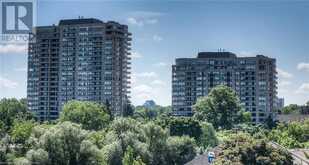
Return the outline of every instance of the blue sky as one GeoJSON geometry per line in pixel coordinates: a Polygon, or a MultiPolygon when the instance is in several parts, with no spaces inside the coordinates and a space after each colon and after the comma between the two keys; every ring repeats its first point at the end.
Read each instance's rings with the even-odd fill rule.
{"type": "MultiPolygon", "coordinates": [[[[278,88],[279,96],[285,98],[287,104],[293,103],[302,104],[309,100],[309,18],[309,1],[227,1],[223,0],[215,1],[159,1],[142,0],[110,1],[88,0],[81,1],[67,0],[38,0],[37,25],[45,25],[58,24],[59,19],[74,18],[80,16],[98,18],[104,21],[112,20],[129,25],[129,31],[133,33],[132,50],[133,57],[132,64],[132,87],[131,91],[132,101],[135,105],[141,104],[148,99],[152,99],[162,105],[171,105],[171,66],[176,57],[195,57],[199,51],[216,51],[220,48],[233,52],[241,56],[253,56],[257,54],[263,54],[277,59],[279,82],[278,88]]],[[[26,76],[27,56],[25,45],[8,44],[8,45],[0,44],[0,98],[7,97],[15,97],[20,98],[26,96],[26,76]]]]}

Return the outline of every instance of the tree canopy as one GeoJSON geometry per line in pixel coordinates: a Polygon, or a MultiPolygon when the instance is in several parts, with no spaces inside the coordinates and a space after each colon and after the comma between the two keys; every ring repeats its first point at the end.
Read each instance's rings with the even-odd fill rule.
{"type": "Polygon", "coordinates": [[[89,130],[97,130],[102,129],[106,127],[110,121],[110,117],[105,106],[95,103],[91,102],[71,101],[64,105],[64,106],[60,116],[60,121],[70,121],[76,123],[82,124],[82,128],[89,130]]]}
{"type": "Polygon", "coordinates": [[[226,141],[219,146],[217,156],[215,163],[216,165],[229,164],[250,165],[259,164],[268,165],[279,164],[277,165],[293,164],[293,159],[291,155],[286,151],[279,149],[273,147],[263,140],[257,140],[253,138],[249,135],[244,133],[235,134],[230,136],[226,141]]]}
{"type": "Polygon", "coordinates": [[[250,117],[242,110],[239,99],[237,95],[233,89],[224,85],[220,85],[213,88],[208,95],[209,96],[199,98],[196,103],[193,107],[194,111],[194,117],[199,120],[208,122],[212,124],[215,128],[230,129],[236,124],[243,122],[246,122],[246,120],[250,120],[250,117]]]}

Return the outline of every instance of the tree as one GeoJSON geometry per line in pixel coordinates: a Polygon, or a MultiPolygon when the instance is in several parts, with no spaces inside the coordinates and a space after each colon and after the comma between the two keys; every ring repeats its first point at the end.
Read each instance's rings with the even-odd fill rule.
{"type": "Polygon", "coordinates": [[[180,118],[176,117],[178,118],[170,118],[169,123],[170,136],[180,136],[187,135],[194,138],[194,139],[198,141],[200,138],[202,134],[202,130],[199,121],[189,117],[187,119],[186,117],[180,118]]]}
{"type": "Polygon", "coordinates": [[[184,164],[188,162],[193,159],[196,155],[196,145],[194,139],[191,138],[187,136],[184,136],[180,137],[176,136],[177,137],[169,137],[167,140],[168,151],[168,155],[166,160],[168,163],[169,164],[184,164]]]}
{"type": "Polygon", "coordinates": [[[104,128],[108,125],[110,117],[107,113],[106,107],[92,102],[71,101],[64,105],[63,110],[60,116],[60,121],[70,121],[72,122],[81,124],[84,129],[91,130],[99,130],[104,128]]]}
{"type": "MultiPolygon", "coordinates": [[[[49,128],[46,128],[40,131],[38,139],[37,140],[36,135],[32,135],[34,139],[33,141],[35,142],[33,148],[37,149],[32,151],[31,150],[27,153],[30,160],[35,160],[39,159],[36,155],[41,155],[45,156],[47,151],[48,155],[48,160],[43,159],[42,161],[46,161],[52,164],[64,165],[83,164],[98,164],[101,160],[101,153],[99,149],[89,141],[87,139],[88,135],[88,131],[82,129],[79,125],[69,122],[63,122],[49,128]]],[[[37,127],[35,127],[33,132],[36,132],[37,127]]],[[[38,129],[42,129],[39,126],[38,129]]]]}
{"type": "Polygon", "coordinates": [[[286,106],[282,109],[282,113],[285,114],[298,113],[299,109],[298,105],[296,104],[291,104],[287,106],[286,106]]]}
{"type": "Polygon", "coordinates": [[[35,121],[27,120],[15,120],[13,126],[10,131],[9,134],[11,138],[11,141],[15,147],[15,152],[20,154],[24,154],[30,147],[30,146],[27,142],[32,132],[32,130],[35,126],[37,124],[33,122],[35,121]]]}
{"type": "Polygon", "coordinates": [[[198,145],[204,149],[204,150],[210,147],[215,147],[218,143],[218,141],[214,127],[209,123],[204,122],[200,124],[202,125],[201,126],[202,134],[198,141],[198,145]]]}
{"type": "Polygon", "coordinates": [[[167,131],[162,129],[161,127],[156,125],[152,122],[150,122],[142,126],[142,135],[143,135],[145,139],[145,143],[147,144],[147,149],[151,154],[151,158],[150,163],[153,165],[160,165],[165,163],[166,159],[166,141],[168,137],[167,131]]]}
{"type": "Polygon", "coordinates": [[[134,114],[134,118],[137,119],[146,120],[148,121],[156,118],[158,114],[157,113],[154,109],[149,109],[142,106],[139,106],[135,108],[134,114]]]}
{"type": "Polygon", "coordinates": [[[10,137],[11,135],[12,140],[15,144],[19,144],[24,145],[29,137],[30,137],[33,127],[36,125],[33,121],[23,121],[16,120],[14,123],[12,128],[10,132],[10,137]]]}
{"type": "Polygon", "coordinates": [[[134,154],[133,149],[130,145],[128,148],[127,146],[127,151],[125,152],[124,157],[122,161],[122,164],[125,165],[132,165],[134,161],[134,154]]]}
{"type": "Polygon", "coordinates": [[[48,152],[47,152],[44,150],[40,148],[41,149],[34,150],[36,149],[32,149],[27,152],[26,156],[27,160],[29,160],[31,162],[38,164],[49,164],[49,161],[48,152]]]}
{"type": "Polygon", "coordinates": [[[241,165],[254,164],[266,165],[279,164],[293,164],[293,159],[291,155],[286,151],[279,149],[275,148],[268,144],[263,140],[257,140],[253,139],[250,135],[243,133],[232,135],[229,139],[219,146],[218,150],[219,152],[216,157],[215,164],[219,165],[226,164],[237,164],[241,165]]]}
{"type": "Polygon", "coordinates": [[[145,164],[140,160],[139,159],[141,158],[136,158],[134,155],[134,151],[132,147],[130,146],[128,146],[123,158],[122,163],[124,165],[130,165],[145,164]]]}
{"type": "Polygon", "coordinates": [[[34,118],[34,117],[27,109],[27,107],[22,99],[22,101],[20,101],[16,99],[3,99],[1,100],[0,101],[0,121],[4,126],[4,128],[3,129],[7,131],[10,130],[13,125],[14,121],[14,120],[18,119],[23,120],[30,120],[34,118]]]}
{"type": "Polygon", "coordinates": [[[305,120],[304,122],[294,122],[284,125],[285,124],[280,124],[268,134],[268,139],[276,142],[285,147],[290,148],[302,148],[309,147],[309,141],[308,143],[309,134],[308,136],[309,128],[309,120],[305,120]]]}
{"type": "Polygon", "coordinates": [[[242,119],[244,111],[242,111],[240,104],[240,102],[234,90],[226,86],[220,85],[212,89],[208,96],[199,98],[197,102],[193,107],[195,112],[194,116],[199,120],[204,121],[206,121],[210,123],[216,128],[231,129],[235,123],[236,124],[237,124],[244,120],[242,119]]]}

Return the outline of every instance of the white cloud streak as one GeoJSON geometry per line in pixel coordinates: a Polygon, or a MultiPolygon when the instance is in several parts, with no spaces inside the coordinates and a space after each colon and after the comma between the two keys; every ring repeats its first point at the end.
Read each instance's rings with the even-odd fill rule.
{"type": "Polygon", "coordinates": [[[131,56],[133,59],[142,58],[143,56],[141,53],[137,52],[133,51],[135,52],[132,52],[131,56]]]}
{"type": "Polygon", "coordinates": [[[0,88],[6,88],[13,89],[17,88],[18,84],[18,83],[8,79],[0,76],[0,88]]]}
{"type": "Polygon", "coordinates": [[[0,44],[0,54],[15,53],[27,53],[27,45],[25,44],[0,44]]]}
{"type": "Polygon", "coordinates": [[[284,79],[288,79],[293,77],[293,75],[292,74],[281,69],[277,68],[278,76],[279,78],[284,79]]]}
{"type": "Polygon", "coordinates": [[[297,69],[300,70],[309,72],[309,63],[306,63],[302,62],[297,65],[297,69]]]}
{"type": "Polygon", "coordinates": [[[308,94],[309,92],[309,83],[305,83],[301,84],[301,86],[297,89],[296,93],[299,94],[308,94]]]}

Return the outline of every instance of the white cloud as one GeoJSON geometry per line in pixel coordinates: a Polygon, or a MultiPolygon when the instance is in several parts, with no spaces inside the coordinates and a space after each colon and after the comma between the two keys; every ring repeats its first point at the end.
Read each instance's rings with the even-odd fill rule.
{"type": "Polygon", "coordinates": [[[143,72],[141,73],[135,73],[134,76],[138,78],[155,78],[159,76],[154,72],[143,72]]]}
{"type": "Polygon", "coordinates": [[[18,85],[18,83],[8,79],[0,76],[0,88],[6,88],[15,89],[18,85]]]}
{"type": "Polygon", "coordinates": [[[309,83],[305,83],[301,84],[301,86],[297,89],[296,93],[299,94],[308,94],[309,92],[309,83]]]}
{"type": "Polygon", "coordinates": [[[158,17],[162,16],[162,13],[155,12],[143,11],[135,11],[137,12],[133,12],[129,13],[129,16],[131,16],[127,18],[127,22],[132,25],[142,27],[145,25],[150,24],[148,25],[157,24],[159,22],[157,18],[158,17]]]}
{"type": "Polygon", "coordinates": [[[166,83],[160,80],[155,80],[151,82],[151,85],[155,85],[162,86],[166,85],[166,83]]]}
{"type": "Polygon", "coordinates": [[[0,43],[0,54],[3,53],[26,53],[27,51],[27,45],[25,44],[9,44],[1,45],[0,43]]]}
{"type": "Polygon", "coordinates": [[[154,93],[153,94],[154,90],[152,87],[151,87],[145,84],[141,84],[141,85],[136,86],[132,88],[132,93],[134,96],[135,97],[138,99],[147,100],[147,99],[151,99],[153,97],[154,93]]]}
{"type": "Polygon", "coordinates": [[[134,59],[138,58],[142,58],[143,57],[142,54],[141,54],[138,52],[132,52],[131,57],[134,59]]]}
{"type": "Polygon", "coordinates": [[[292,74],[281,69],[277,68],[278,76],[280,79],[288,79],[293,77],[293,75],[292,74]]]}
{"type": "Polygon", "coordinates": [[[309,63],[306,63],[302,62],[298,64],[297,67],[298,70],[301,70],[309,72],[309,63]]]}
{"type": "Polygon", "coordinates": [[[167,66],[167,64],[163,62],[158,62],[160,63],[156,63],[153,65],[159,67],[163,67],[167,66]]]}
{"type": "Polygon", "coordinates": [[[137,18],[130,17],[126,19],[128,20],[127,21],[129,24],[139,26],[139,27],[144,26],[144,22],[140,20],[135,19],[137,18]]]}
{"type": "Polygon", "coordinates": [[[163,40],[164,39],[160,36],[158,35],[153,35],[153,40],[157,42],[159,42],[163,40]]]}
{"type": "Polygon", "coordinates": [[[292,74],[283,70],[279,68],[277,68],[278,76],[278,92],[282,94],[283,93],[287,93],[288,90],[285,88],[289,88],[287,87],[292,84],[291,79],[293,76],[292,74]]]}
{"type": "Polygon", "coordinates": [[[136,86],[132,89],[137,92],[151,93],[153,90],[153,88],[147,85],[143,84],[136,86]]]}

